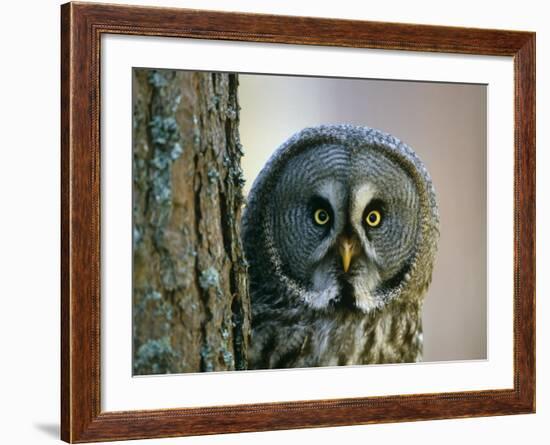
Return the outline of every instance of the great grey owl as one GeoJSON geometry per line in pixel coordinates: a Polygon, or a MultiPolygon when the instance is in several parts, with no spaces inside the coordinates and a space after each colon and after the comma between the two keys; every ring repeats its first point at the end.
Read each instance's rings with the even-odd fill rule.
{"type": "Polygon", "coordinates": [[[252,331],[249,369],[348,365],[420,361],[422,352],[421,310],[424,296],[430,283],[439,234],[439,219],[434,189],[426,168],[411,148],[390,135],[370,128],[347,125],[328,125],[304,129],[289,139],[273,154],[253,184],[243,216],[243,241],[249,268],[252,315],[252,331]]]}

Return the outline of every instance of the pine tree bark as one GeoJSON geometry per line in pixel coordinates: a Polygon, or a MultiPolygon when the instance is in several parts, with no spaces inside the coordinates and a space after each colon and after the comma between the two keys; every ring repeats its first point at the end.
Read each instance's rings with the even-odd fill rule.
{"type": "Polygon", "coordinates": [[[246,267],[240,239],[240,225],[243,180],[240,162],[242,151],[238,135],[239,109],[237,95],[238,77],[232,74],[140,69],[134,69],[133,78],[134,105],[133,152],[133,374],[154,374],[247,369],[246,359],[250,333],[250,315],[246,267]]]}

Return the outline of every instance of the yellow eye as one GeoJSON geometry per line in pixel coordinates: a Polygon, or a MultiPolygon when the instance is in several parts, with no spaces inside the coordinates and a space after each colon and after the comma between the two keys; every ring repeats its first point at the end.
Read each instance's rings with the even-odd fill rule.
{"type": "Polygon", "coordinates": [[[381,213],[377,210],[371,210],[367,215],[365,219],[366,223],[371,227],[376,227],[380,224],[381,220],[381,213]]]}
{"type": "Polygon", "coordinates": [[[320,225],[324,225],[328,223],[330,219],[330,215],[329,214],[326,210],[322,209],[317,209],[314,214],[314,220],[316,224],[320,225]]]}

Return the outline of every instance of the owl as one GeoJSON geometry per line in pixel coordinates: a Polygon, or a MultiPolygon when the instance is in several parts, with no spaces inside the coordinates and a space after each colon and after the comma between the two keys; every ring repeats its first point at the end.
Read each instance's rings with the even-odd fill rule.
{"type": "Polygon", "coordinates": [[[242,231],[245,254],[248,262],[252,317],[252,326],[249,369],[330,366],[421,361],[422,343],[421,315],[423,300],[430,283],[439,235],[439,219],[434,187],[425,166],[411,148],[392,136],[374,129],[349,125],[323,125],[302,130],[285,142],[271,157],[253,183],[243,215],[242,231]]]}

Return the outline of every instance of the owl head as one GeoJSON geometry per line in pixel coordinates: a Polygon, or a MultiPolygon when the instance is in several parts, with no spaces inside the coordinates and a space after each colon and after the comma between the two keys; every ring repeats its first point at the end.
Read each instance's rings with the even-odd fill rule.
{"type": "Polygon", "coordinates": [[[430,282],[438,238],[438,212],[434,189],[426,168],[411,148],[390,135],[370,128],[347,125],[328,125],[304,129],[285,142],[272,156],[256,179],[251,189],[243,217],[243,238],[252,288],[270,289],[259,296],[252,292],[252,298],[265,298],[275,294],[317,310],[336,308],[367,313],[380,308],[395,299],[421,299],[430,282]]]}

